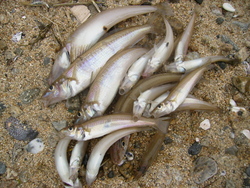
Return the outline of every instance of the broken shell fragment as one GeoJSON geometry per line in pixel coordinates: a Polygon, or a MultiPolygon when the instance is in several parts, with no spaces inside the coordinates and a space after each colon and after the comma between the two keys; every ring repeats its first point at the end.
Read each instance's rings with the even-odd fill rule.
{"type": "Polygon", "coordinates": [[[245,129],[241,132],[249,139],[250,139],[250,131],[246,129],[245,129]]]}
{"type": "Polygon", "coordinates": [[[201,122],[199,127],[203,129],[203,130],[207,130],[210,129],[211,125],[209,120],[207,119],[205,119],[205,120],[201,122]]]}
{"type": "Polygon", "coordinates": [[[224,8],[222,9],[226,9],[224,10],[231,12],[235,12],[235,8],[230,4],[228,3],[224,3],[222,7],[224,8]]]}

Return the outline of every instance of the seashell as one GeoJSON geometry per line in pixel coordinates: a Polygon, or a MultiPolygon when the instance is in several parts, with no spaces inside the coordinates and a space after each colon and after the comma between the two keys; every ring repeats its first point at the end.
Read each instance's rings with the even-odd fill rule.
{"type": "Polygon", "coordinates": [[[235,12],[235,8],[230,4],[228,3],[224,3],[222,7],[226,10],[230,12],[235,12]]]}
{"type": "Polygon", "coordinates": [[[26,150],[31,153],[34,154],[36,154],[42,151],[43,151],[44,147],[43,141],[39,138],[37,138],[35,139],[30,142],[29,143],[29,144],[25,146],[26,150]]]}
{"type": "Polygon", "coordinates": [[[250,131],[246,129],[245,129],[241,132],[249,139],[250,139],[250,131]]]}
{"type": "Polygon", "coordinates": [[[86,6],[82,5],[77,5],[79,6],[75,6],[70,9],[72,13],[80,23],[81,23],[85,22],[90,15],[91,15],[89,10],[86,6]]]}
{"type": "Polygon", "coordinates": [[[205,120],[201,122],[199,127],[203,129],[203,130],[207,130],[210,129],[211,125],[210,126],[210,121],[207,119],[205,119],[205,120]]]}

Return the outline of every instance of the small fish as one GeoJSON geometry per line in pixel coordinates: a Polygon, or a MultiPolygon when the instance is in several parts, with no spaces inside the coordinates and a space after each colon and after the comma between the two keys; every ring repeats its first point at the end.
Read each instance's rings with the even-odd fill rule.
{"type": "Polygon", "coordinates": [[[188,24],[179,41],[175,50],[175,55],[174,62],[179,63],[183,61],[184,61],[185,56],[187,52],[188,46],[192,36],[194,28],[195,22],[196,17],[197,17],[198,12],[198,8],[196,5],[195,10],[191,18],[191,19],[188,24]]]}
{"type": "Polygon", "coordinates": [[[143,77],[148,77],[150,76],[160,68],[170,56],[173,50],[174,46],[174,37],[172,29],[170,25],[166,19],[165,18],[163,19],[166,27],[166,35],[164,40],[158,48],[156,49],[154,54],[147,64],[142,74],[143,77]]]}
{"type": "Polygon", "coordinates": [[[97,138],[118,130],[126,128],[135,127],[147,127],[149,126],[154,128],[163,132],[166,132],[166,124],[165,119],[155,119],[145,118],[141,117],[138,121],[135,122],[132,115],[128,114],[110,114],[112,115],[107,115],[95,118],[85,122],[82,124],[71,126],[67,128],[62,129],[61,132],[65,136],[75,140],[82,141],[91,140],[89,139],[97,138]]]}
{"type": "Polygon", "coordinates": [[[83,158],[85,154],[88,145],[88,141],[78,141],[74,147],[71,154],[69,166],[69,179],[71,179],[74,183],[77,180],[78,176],[78,171],[82,163],[83,158]]]}
{"type": "Polygon", "coordinates": [[[222,56],[207,56],[209,57],[205,57],[191,60],[187,61],[179,62],[177,63],[175,62],[168,65],[165,65],[165,71],[167,72],[178,73],[182,73],[189,72],[195,69],[204,65],[209,64],[220,61],[224,62],[228,62],[232,61],[232,59],[222,56]]]}
{"type": "Polygon", "coordinates": [[[119,166],[120,166],[125,162],[124,157],[125,159],[126,150],[127,152],[128,144],[130,139],[130,135],[128,135],[124,137],[115,142],[109,149],[110,157],[113,163],[119,166]]]}
{"type": "MultiPolygon", "coordinates": [[[[149,60],[151,58],[155,51],[155,47],[153,48],[141,57],[134,63],[133,64],[129,69],[127,73],[127,74],[123,80],[119,89],[119,94],[122,95],[126,94],[139,80],[141,77],[141,73],[142,75],[143,71],[149,60]]],[[[157,49],[161,44],[163,41],[162,39],[156,46],[157,49]]]]}
{"type": "Polygon", "coordinates": [[[205,66],[203,66],[191,72],[184,77],[179,83],[170,93],[166,99],[156,107],[152,113],[152,115],[156,118],[166,115],[176,110],[180,105],[186,98],[189,93],[197,83],[203,74],[206,69],[207,71],[207,67],[205,66]]]}
{"type": "Polygon", "coordinates": [[[65,186],[78,187],[82,187],[81,183],[78,178],[77,178],[74,183],[70,178],[70,171],[68,162],[67,157],[67,149],[69,144],[71,140],[70,138],[64,138],[60,140],[56,147],[55,152],[55,165],[58,173],[65,186]]]}
{"type": "Polygon", "coordinates": [[[96,44],[89,50],[81,56],[75,60],[75,61],[45,92],[42,98],[45,107],[51,104],[56,103],[74,96],[80,92],[88,87],[93,81],[100,70],[105,64],[108,60],[111,57],[119,51],[127,47],[136,43],[148,33],[153,32],[153,26],[149,25],[143,25],[126,29],[110,36],[104,39],[96,44]]]}
{"type": "Polygon", "coordinates": [[[87,164],[86,171],[86,181],[88,185],[91,185],[97,177],[99,169],[101,165],[101,163],[109,147],[114,143],[121,138],[125,136],[136,132],[148,130],[148,128],[144,128],[146,127],[142,128],[131,128],[119,130],[112,133],[106,136],[99,141],[94,147],[91,153],[87,164]]]}
{"type": "Polygon", "coordinates": [[[149,145],[148,146],[146,151],[143,155],[142,160],[141,158],[141,163],[138,169],[135,174],[135,179],[137,179],[137,180],[146,173],[147,170],[150,166],[157,156],[162,146],[163,142],[165,138],[165,134],[162,133],[158,131],[155,134],[151,140],[149,145]]]}
{"type": "Polygon", "coordinates": [[[148,50],[141,48],[131,48],[122,51],[113,56],[109,60],[98,74],[93,82],[90,87],[88,94],[82,107],[81,113],[84,115],[83,119],[88,119],[102,115],[106,110],[109,106],[113,100],[118,90],[119,86],[127,71],[131,64],[135,62],[138,58],[147,52],[148,50]]]}

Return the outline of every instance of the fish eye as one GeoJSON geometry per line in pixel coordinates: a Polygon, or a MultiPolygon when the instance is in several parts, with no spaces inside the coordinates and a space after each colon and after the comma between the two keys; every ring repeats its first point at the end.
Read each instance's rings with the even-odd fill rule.
{"type": "Polygon", "coordinates": [[[50,87],[49,85],[49,89],[51,92],[54,88],[54,86],[52,84],[50,87]]]}
{"type": "Polygon", "coordinates": [[[157,109],[160,109],[158,110],[162,109],[163,105],[161,104],[160,103],[157,107],[157,109]]]}
{"type": "Polygon", "coordinates": [[[77,116],[80,117],[82,116],[82,113],[80,112],[78,112],[77,116]]]}
{"type": "Polygon", "coordinates": [[[68,128],[69,131],[73,131],[74,129],[72,126],[68,128]]]}

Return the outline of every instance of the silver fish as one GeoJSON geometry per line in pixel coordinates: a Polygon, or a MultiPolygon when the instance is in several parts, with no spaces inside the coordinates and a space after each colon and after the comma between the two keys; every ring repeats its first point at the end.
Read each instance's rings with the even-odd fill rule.
{"type": "Polygon", "coordinates": [[[148,52],[141,57],[134,63],[133,64],[129,69],[124,79],[123,80],[119,89],[119,94],[122,95],[126,94],[137,82],[141,77],[141,75],[150,58],[152,58],[152,56],[154,53],[156,48],[157,48],[162,44],[163,40],[162,40],[155,46],[157,47],[154,47],[148,52]]]}
{"type": "Polygon", "coordinates": [[[115,55],[111,58],[109,60],[98,74],[96,78],[90,87],[88,94],[82,107],[82,112],[83,119],[88,119],[102,115],[106,110],[113,100],[118,90],[119,86],[127,71],[131,64],[135,62],[138,58],[149,50],[142,48],[131,48],[120,52],[115,55]]]}
{"type": "Polygon", "coordinates": [[[45,92],[42,98],[45,107],[46,106],[67,99],[74,96],[89,86],[93,81],[100,70],[105,64],[108,60],[111,57],[119,51],[135,43],[142,38],[146,34],[153,31],[153,27],[149,25],[144,25],[130,28],[119,32],[106,38],[95,45],[89,50],[81,56],[75,60],[75,61],[45,92]]]}
{"type": "Polygon", "coordinates": [[[207,67],[203,66],[191,72],[184,77],[179,83],[170,93],[166,99],[156,107],[152,113],[152,115],[156,118],[166,115],[176,110],[180,105],[185,99],[189,93],[197,83],[203,74],[206,69],[207,71],[207,67]]]}
{"type": "Polygon", "coordinates": [[[174,37],[172,29],[170,25],[166,19],[165,18],[163,19],[166,27],[166,35],[164,40],[160,46],[156,49],[154,54],[147,64],[142,74],[143,77],[148,77],[150,76],[160,68],[170,56],[173,50],[174,46],[174,37]]]}
{"type": "Polygon", "coordinates": [[[155,119],[145,118],[141,117],[138,121],[135,122],[132,115],[128,114],[110,114],[112,115],[107,115],[88,120],[82,124],[71,126],[67,128],[61,129],[61,133],[67,137],[69,137],[72,139],[80,141],[91,140],[89,139],[97,138],[118,130],[121,129],[133,127],[144,127],[149,126],[163,132],[166,132],[166,124],[165,119],[155,119]]]}
{"type": "Polygon", "coordinates": [[[220,61],[227,62],[232,61],[232,59],[222,56],[207,56],[209,57],[205,57],[191,60],[187,61],[179,62],[177,63],[175,62],[168,65],[165,65],[165,71],[167,72],[178,73],[182,73],[189,72],[197,68],[207,64],[211,64],[211,63],[220,61]]]}
{"type": "Polygon", "coordinates": [[[99,141],[95,146],[92,151],[87,164],[86,173],[86,181],[88,185],[91,185],[97,177],[99,169],[101,165],[101,163],[109,147],[118,140],[123,137],[130,134],[141,131],[148,130],[148,128],[144,128],[146,127],[142,128],[132,128],[119,130],[112,133],[106,136],[99,141]]]}
{"type": "Polygon", "coordinates": [[[194,28],[195,22],[195,20],[197,16],[198,12],[197,7],[195,7],[195,10],[186,28],[181,37],[175,50],[175,55],[174,62],[180,63],[180,62],[184,61],[184,58],[187,52],[188,46],[192,36],[194,28]]]}

